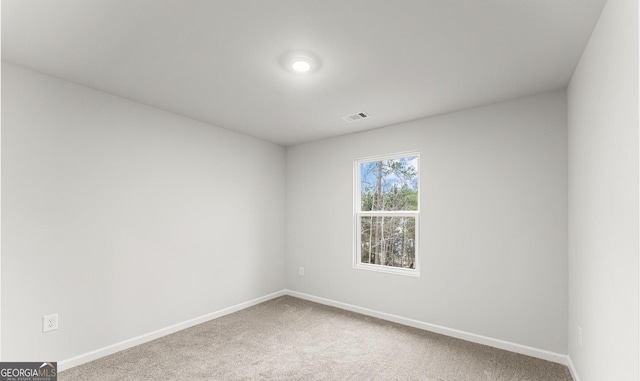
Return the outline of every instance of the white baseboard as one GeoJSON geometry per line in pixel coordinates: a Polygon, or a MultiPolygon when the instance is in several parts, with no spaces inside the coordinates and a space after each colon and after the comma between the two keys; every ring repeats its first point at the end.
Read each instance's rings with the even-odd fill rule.
{"type": "Polygon", "coordinates": [[[578,381],[580,380],[578,376],[577,370],[576,370],[574,365],[572,361],[570,356],[567,356],[567,367],[568,367],[572,377],[574,381],[578,381]]]}
{"type": "Polygon", "coordinates": [[[97,359],[156,339],[176,332],[241,310],[284,295],[286,290],[282,290],[242,303],[176,324],[123,341],[68,359],[58,362],[58,371],[60,372],[65,370],[97,359]]]}
{"type": "Polygon", "coordinates": [[[568,366],[574,381],[579,381],[575,368],[569,356],[493,338],[399,316],[303,293],[285,289],[242,303],[176,324],[126,340],[77,356],[58,362],[58,368],[59,372],[97,359],[159,338],[196,325],[236,312],[281,296],[287,295],[346,310],[381,319],[448,336],[513,352],[557,363],[568,366]]]}
{"type": "MultiPolygon", "coordinates": [[[[348,304],[291,290],[285,290],[286,294],[295,297],[346,310],[381,319],[448,336],[513,352],[565,365],[567,365],[568,356],[545,350],[505,341],[442,326],[428,323],[396,315],[390,314],[348,304]]],[[[574,376],[575,381],[579,380],[574,376]]]]}

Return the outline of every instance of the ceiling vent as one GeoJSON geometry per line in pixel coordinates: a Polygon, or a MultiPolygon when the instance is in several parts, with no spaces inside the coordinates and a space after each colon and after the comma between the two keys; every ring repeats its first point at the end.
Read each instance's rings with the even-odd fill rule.
{"type": "Polygon", "coordinates": [[[342,117],[342,119],[348,122],[352,122],[363,119],[367,118],[370,116],[366,113],[364,112],[360,112],[358,113],[342,117]]]}

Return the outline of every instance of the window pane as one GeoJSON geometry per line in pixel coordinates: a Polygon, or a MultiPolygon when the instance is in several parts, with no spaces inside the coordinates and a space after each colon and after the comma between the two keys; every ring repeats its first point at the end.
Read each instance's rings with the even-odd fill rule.
{"type": "Polygon", "coordinates": [[[361,211],[413,211],[418,210],[418,156],[407,157],[360,163],[361,211]]]}
{"type": "Polygon", "coordinates": [[[361,263],[382,265],[396,267],[415,269],[415,217],[363,216],[361,219],[361,263]]]}

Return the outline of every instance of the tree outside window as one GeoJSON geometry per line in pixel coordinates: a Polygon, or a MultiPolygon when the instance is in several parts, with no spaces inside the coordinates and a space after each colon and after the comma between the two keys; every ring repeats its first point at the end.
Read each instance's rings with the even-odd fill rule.
{"type": "Polygon", "coordinates": [[[419,276],[418,253],[419,195],[419,154],[416,152],[391,155],[356,160],[355,166],[356,178],[356,197],[355,207],[356,241],[355,266],[361,268],[419,276]]]}

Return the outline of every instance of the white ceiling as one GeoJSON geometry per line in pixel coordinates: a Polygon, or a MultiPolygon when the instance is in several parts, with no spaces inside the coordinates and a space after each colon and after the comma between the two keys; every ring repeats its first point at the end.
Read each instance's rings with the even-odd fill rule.
{"type": "Polygon", "coordinates": [[[284,145],[290,145],[355,132],[565,87],[571,76],[606,0],[270,0],[2,0],[2,60],[225,128],[284,145]],[[321,69],[309,75],[296,75],[283,69],[278,60],[290,50],[310,51],[321,59],[321,69]],[[371,118],[347,124],[341,117],[361,111],[369,113],[371,118]]]}

